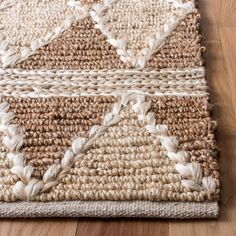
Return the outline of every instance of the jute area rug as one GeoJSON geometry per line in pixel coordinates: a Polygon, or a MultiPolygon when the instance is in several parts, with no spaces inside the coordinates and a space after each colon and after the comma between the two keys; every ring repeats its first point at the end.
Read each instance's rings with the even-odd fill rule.
{"type": "Polygon", "coordinates": [[[205,49],[201,42],[198,1],[188,0],[39,0],[0,0],[0,217],[149,217],[172,218],[213,218],[218,216],[219,178],[214,131],[216,124],[210,117],[210,110],[208,88],[205,78],[205,70],[202,55],[205,49]]]}

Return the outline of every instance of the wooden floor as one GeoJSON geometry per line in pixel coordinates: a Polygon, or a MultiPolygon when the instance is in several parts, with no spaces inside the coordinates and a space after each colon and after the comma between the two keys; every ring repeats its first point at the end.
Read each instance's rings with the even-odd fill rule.
{"type": "Polygon", "coordinates": [[[204,42],[208,49],[206,54],[207,70],[207,76],[211,92],[211,100],[214,105],[214,112],[213,116],[218,122],[218,131],[217,136],[220,153],[220,163],[222,179],[221,216],[218,220],[177,221],[149,220],[101,220],[97,219],[91,220],[79,220],[75,219],[53,220],[49,219],[45,220],[4,220],[0,221],[0,236],[37,236],[41,235],[54,236],[123,236],[189,236],[187,235],[196,236],[231,236],[236,235],[236,0],[200,0],[200,6],[202,14],[202,29],[204,38],[204,42]]]}

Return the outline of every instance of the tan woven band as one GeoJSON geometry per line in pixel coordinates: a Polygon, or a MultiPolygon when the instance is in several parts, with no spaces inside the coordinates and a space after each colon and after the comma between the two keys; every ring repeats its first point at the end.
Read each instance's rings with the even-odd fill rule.
{"type": "Polygon", "coordinates": [[[65,201],[61,202],[15,202],[9,203],[5,202],[0,203],[0,217],[28,217],[32,218],[43,217],[102,217],[106,218],[115,217],[133,217],[173,218],[183,219],[188,218],[214,218],[218,217],[219,211],[219,207],[217,202],[206,202],[202,203],[186,202],[162,202],[140,201],[65,201]]]}

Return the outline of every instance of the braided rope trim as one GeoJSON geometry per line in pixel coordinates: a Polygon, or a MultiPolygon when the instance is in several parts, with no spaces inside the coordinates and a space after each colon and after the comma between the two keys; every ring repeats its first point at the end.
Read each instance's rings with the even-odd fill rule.
{"type": "Polygon", "coordinates": [[[180,74],[179,76],[192,75],[190,74],[201,75],[205,75],[205,67],[201,67],[181,68],[171,68],[157,69],[153,68],[135,69],[92,69],[74,70],[70,70],[68,69],[64,70],[50,69],[52,70],[44,69],[32,69],[28,70],[15,68],[0,68],[0,75],[3,75],[5,73],[14,73],[18,75],[38,75],[43,76],[47,75],[53,77],[56,75],[64,76],[79,75],[84,74],[93,76],[97,76],[97,74],[104,75],[108,74],[112,75],[116,74],[121,75],[125,73],[132,76],[132,75],[141,74],[150,74],[155,73],[159,74],[168,75],[177,73],[181,73],[180,74]]]}
{"type": "MultiPolygon", "coordinates": [[[[10,47],[10,43],[7,40],[5,35],[4,34],[4,29],[0,29],[0,64],[2,67],[6,67],[10,66],[12,67],[16,64],[21,62],[25,60],[30,56],[36,53],[36,52],[39,48],[48,44],[53,40],[61,36],[66,30],[70,28],[73,23],[84,18],[88,16],[89,9],[86,5],[84,6],[76,2],[72,1],[71,1],[67,3],[69,7],[73,7],[77,9],[78,10],[78,14],[67,17],[62,24],[62,25],[54,29],[54,30],[43,37],[37,39],[31,42],[28,43],[30,43],[30,47],[26,47],[22,48],[20,52],[16,52],[10,47]]],[[[8,1],[3,1],[3,3],[0,3],[0,12],[14,5],[14,1],[10,0],[6,0],[8,1]]]]}
{"type": "Polygon", "coordinates": [[[144,95],[125,93],[117,103],[115,103],[111,111],[105,115],[103,122],[101,126],[97,125],[93,126],[90,130],[88,139],[79,137],[72,142],[71,148],[66,151],[63,158],[60,163],[51,165],[44,174],[42,180],[31,177],[34,167],[26,164],[24,154],[20,152],[24,142],[22,133],[16,125],[11,124],[11,122],[14,118],[14,114],[9,111],[10,105],[4,101],[0,105],[0,131],[3,132],[3,136],[2,141],[8,150],[7,157],[13,165],[10,171],[20,179],[13,188],[13,192],[18,199],[27,200],[33,200],[40,194],[50,190],[53,186],[57,185],[60,179],[67,175],[68,172],[75,162],[81,160],[88,150],[93,146],[94,142],[106,132],[108,128],[120,122],[121,119],[120,112],[130,105],[133,110],[138,116],[138,120],[141,122],[148,132],[156,135],[156,137],[161,143],[166,153],[165,153],[167,157],[176,162],[175,169],[182,177],[182,184],[191,190],[196,191],[204,190],[214,192],[217,187],[216,181],[211,177],[202,177],[202,172],[200,164],[197,162],[190,162],[190,158],[189,153],[178,149],[179,145],[178,139],[174,136],[167,136],[168,129],[167,125],[162,125],[156,124],[155,115],[154,113],[150,111],[151,105],[151,101],[148,101],[144,95]]]}
{"type": "MultiPolygon", "coordinates": [[[[95,27],[99,29],[107,38],[107,40],[111,45],[115,47],[120,58],[124,63],[129,64],[136,68],[144,68],[147,61],[151,58],[153,54],[157,52],[163,45],[168,36],[175,30],[181,20],[184,20],[188,14],[195,12],[196,10],[194,3],[189,1],[189,2],[184,3],[180,0],[169,0],[167,1],[175,7],[185,10],[184,14],[178,17],[173,15],[171,20],[172,24],[165,27],[164,32],[160,33],[156,28],[156,33],[148,39],[148,47],[141,50],[141,55],[136,55],[136,51],[127,48],[127,42],[125,38],[117,39],[114,33],[112,33],[110,29],[107,25],[109,19],[106,15],[106,11],[111,8],[113,4],[119,1],[117,0],[104,0],[103,2],[93,6],[93,10],[89,11],[92,18],[96,23],[95,27]]],[[[135,6],[136,2],[133,3],[135,6]]]]}
{"type": "Polygon", "coordinates": [[[149,95],[163,96],[167,95],[184,96],[208,96],[208,89],[205,77],[205,70],[202,66],[190,69],[189,68],[181,69],[166,69],[161,71],[153,69],[145,69],[142,71],[133,69],[121,70],[87,70],[83,71],[69,70],[62,70],[58,71],[54,70],[36,70],[4,69],[0,69],[0,74],[1,78],[0,83],[0,95],[20,97],[44,97],[73,96],[110,95],[115,91],[130,90],[149,95]]]}

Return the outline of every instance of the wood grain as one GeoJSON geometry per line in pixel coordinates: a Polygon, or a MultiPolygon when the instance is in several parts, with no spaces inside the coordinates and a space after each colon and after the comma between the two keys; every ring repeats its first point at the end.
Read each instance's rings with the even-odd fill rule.
{"type": "Polygon", "coordinates": [[[78,222],[77,233],[76,231],[76,236],[95,236],[99,235],[104,236],[118,236],[133,235],[138,236],[155,235],[168,236],[168,222],[160,221],[158,222],[154,220],[129,220],[125,219],[117,220],[98,220],[94,219],[95,220],[81,220],[78,222]]]}
{"type": "Polygon", "coordinates": [[[47,236],[74,236],[76,232],[77,225],[77,221],[75,220],[60,220],[54,219],[56,220],[46,219],[41,220],[25,219],[16,219],[12,220],[2,220],[0,223],[0,236],[42,236],[40,235],[47,236]]]}
{"type": "Polygon", "coordinates": [[[208,0],[200,0],[200,6],[202,14],[202,30],[205,44],[207,48],[207,52],[205,56],[207,67],[207,77],[211,92],[211,101],[214,105],[213,116],[218,122],[217,137],[217,141],[220,152],[220,165],[222,178],[221,211],[221,215],[218,220],[178,221],[144,220],[103,220],[99,219],[59,220],[4,220],[0,222],[0,236],[23,236],[55,235],[58,236],[119,236],[123,235],[134,236],[156,236],[184,236],[188,235],[195,236],[218,236],[222,235],[227,236],[232,236],[236,235],[236,45],[235,41],[236,37],[236,0],[216,0],[212,1],[208,0]]]}

